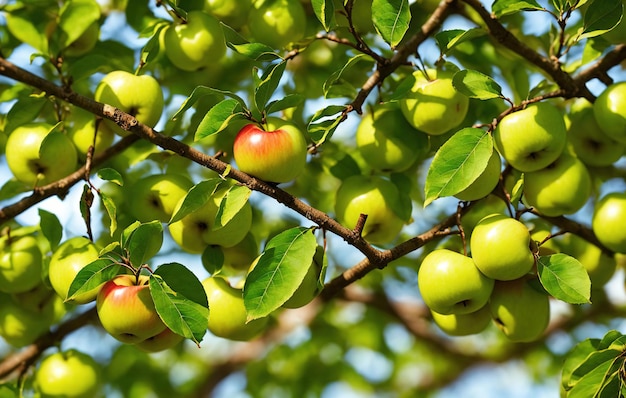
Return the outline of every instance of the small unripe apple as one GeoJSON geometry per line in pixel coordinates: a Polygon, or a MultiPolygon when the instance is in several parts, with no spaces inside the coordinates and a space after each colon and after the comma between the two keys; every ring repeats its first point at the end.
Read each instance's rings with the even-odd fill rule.
{"type": "Polygon", "coordinates": [[[277,183],[283,183],[295,179],[303,170],[306,164],[307,146],[303,133],[294,125],[276,118],[269,118],[266,130],[255,124],[249,124],[243,127],[236,136],[233,147],[233,153],[235,161],[239,170],[265,181],[277,183]]]}
{"type": "Polygon", "coordinates": [[[99,318],[104,329],[116,339],[125,343],[135,344],[157,335],[164,331],[166,327],[156,311],[148,286],[148,277],[144,275],[139,276],[138,280],[134,275],[119,275],[104,284],[97,296],[96,305],[99,318]]]}
{"type": "Polygon", "coordinates": [[[425,74],[421,71],[414,72],[415,83],[405,99],[400,100],[400,106],[403,114],[408,122],[415,128],[431,135],[441,135],[460,125],[467,114],[469,107],[469,98],[457,91],[452,84],[453,72],[430,69],[425,74]]]}
{"type": "Polygon", "coordinates": [[[25,292],[40,284],[42,280],[42,266],[43,256],[38,244],[37,239],[32,236],[14,237],[6,237],[2,239],[0,251],[0,292],[13,293],[25,292]]]}
{"type": "Polygon", "coordinates": [[[588,273],[592,284],[592,289],[597,289],[601,288],[609,281],[616,271],[617,265],[616,255],[609,255],[593,244],[578,236],[570,233],[565,236],[562,241],[563,252],[574,257],[584,266],[588,273]]]}
{"type": "Polygon", "coordinates": [[[477,311],[465,314],[454,314],[444,315],[431,311],[431,314],[436,325],[446,334],[452,336],[465,336],[479,333],[486,329],[492,320],[490,310],[488,305],[486,305],[477,311]]]}
{"type": "Polygon", "coordinates": [[[14,347],[22,347],[31,344],[40,336],[49,331],[50,327],[55,320],[55,315],[56,305],[55,300],[49,300],[36,308],[25,307],[8,295],[0,292],[0,337],[8,344],[14,347]]]}
{"type": "Polygon", "coordinates": [[[492,292],[494,280],[483,275],[474,263],[472,259],[462,254],[446,249],[436,249],[429,253],[423,260],[418,271],[418,285],[424,303],[433,311],[443,315],[458,314],[466,314],[474,312],[485,306],[492,292]]]}
{"type": "Polygon", "coordinates": [[[619,253],[626,253],[626,228],[624,228],[624,221],[626,218],[626,193],[622,192],[613,192],[605,195],[596,203],[592,217],[592,229],[597,238],[604,246],[613,251],[619,253]]]}
{"type": "Polygon", "coordinates": [[[306,13],[302,3],[298,0],[276,0],[274,1],[254,1],[250,10],[248,18],[248,25],[251,33],[255,41],[263,43],[275,48],[282,48],[303,38],[306,31],[306,13]]]}
{"type": "Polygon", "coordinates": [[[175,333],[171,329],[167,328],[165,330],[158,334],[140,342],[135,345],[138,348],[143,351],[152,353],[166,350],[172,348],[176,346],[184,340],[184,337],[175,333]]]}
{"type": "Polygon", "coordinates": [[[90,356],[75,349],[71,349],[66,351],[53,353],[44,358],[39,365],[35,373],[34,382],[35,388],[42,398],[62,397],[69,398],[91,398],[97,395],[102,383],[101,369],[99,364],[90,356]]]}
{"type": "Polygon", "coordinates": [[[167,173],[168,174],[155,174],[141,178],[132,184],[129,192],[132,199],[129,204],[129,209],[132,214],[138,221],[145,222],[149,222],[155,220],[165,222],[169,221],[178,203],[186,194],[193,184],[187,175],[167,173]]]}
{"type": "Polygon", "coordinates": [[[608,86],[597,98],[593,105],[595,119],[602,130],[606,135],[619,142],[626,144],[626,82],[620,82],[608,86]]]}

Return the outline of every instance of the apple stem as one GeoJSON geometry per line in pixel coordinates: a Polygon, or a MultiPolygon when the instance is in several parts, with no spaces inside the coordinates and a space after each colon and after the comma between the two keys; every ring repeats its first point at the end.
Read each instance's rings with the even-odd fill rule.
{"type": "Polygon", "coordinates": [[[369,215],[361,213],[358,219],[354,229],[353,231],[358,237],[362,237],[362,233],[368,216],[369,215]]]}

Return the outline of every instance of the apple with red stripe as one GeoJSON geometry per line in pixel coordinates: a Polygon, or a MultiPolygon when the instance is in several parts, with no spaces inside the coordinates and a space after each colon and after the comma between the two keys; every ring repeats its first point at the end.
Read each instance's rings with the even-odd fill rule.
{"type": "Polygon", "coordinates": [[[307,146],[305,138],[301,131],[292,123],[276,118],[268,118],[265,128],[253,123],[245,125],[238,133],[235,139],[233,147],[233,155],[239,170],[265,181],[276,183],[283,183],[293,180],[303,171],[306,162],[307,146]]]}

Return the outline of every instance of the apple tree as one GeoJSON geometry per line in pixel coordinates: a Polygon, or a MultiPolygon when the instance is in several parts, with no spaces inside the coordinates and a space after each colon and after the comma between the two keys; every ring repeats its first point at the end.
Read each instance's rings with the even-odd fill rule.
{"type": "Polygon", "coordinates": [[[626,26],[622,0],[200,0],[12,0],[0,2],[0,146],[2,153],[0,192],[0,384],[1,396],[135,397],[262,396],[472,396],[471,392],[578,397],[614,397],[626,394],[626,328],[623,321],[626,238],[626,172],[626,26]],[[512,372],[525,388],[513,387],[501,371],[512,372]]]}

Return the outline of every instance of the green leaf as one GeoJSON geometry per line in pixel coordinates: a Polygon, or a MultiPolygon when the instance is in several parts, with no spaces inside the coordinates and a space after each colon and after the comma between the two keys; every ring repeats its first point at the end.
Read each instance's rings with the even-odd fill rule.
{"type": "Polygon", "coordinates": [[[540,280],[546,291],[556,298],[571,304],[577,304],[590,303],[591,283],[587,272],[582,264],[576,259],[568,255],[560,253],[552,255],[540,257],[537,263],[538,273],[540,280]]]}
{"type": "Polygon", "coordinates": [[[6,125],[3,131],[7,134],[10,134],[15,128],[34,121],[40,113],[48,100],[46,98],[42,98],[38,96],[28,96],[19,99],[16,101],[6,115],[6,125]]]}
{"type": "Polygon", "coordinates": [[[543,10],[544,8],[539,5],[536,1],[532,0],[495,0],[492,5],[492,11],[497,18],[507,15],[515,13],[522,11],[532,11],[543,10]]]}
{"type": "Polygon", "coordinates": [[[332,74],[324,83],[323,90],[325,98],[352,97],[356,96],[356,89],[352,83],[350,83],[350,79],[344,79],[344,75],[347,76],[354,77],[353,71],[357,63],[365,62],[373,65],[373,60],[368,56],[364,54],[358,54],[348,60],[342,68],[332,74]]]}
{"type": "Polygon", "coordinates": [[[160,265],[153,274],[160,275],[170,288],[172,288],[175,292],[184,296],[188,299],[198,304],[208,308],[208,302],[206,293],[201,283],[194,273],[182,264],[173,262],[160,265]]]}
{"type": "Polygon", "coordinates": [[[316,112],[311,119],[307,127],[307,130],[312,140],[317,144],[321,144],[330,139],[332,135],[341,122],[345,119],[346,106],[340,105],[330,105],[316,112]]]}
{"type": "Polygon", "coordinates": [[[372,10],[372,18],[375,28],[381,37],[394,49],[400,42],[409,28],[409,24],[411,17],[408,0],[373,0],[371,8],[372,10]]]}
{"type": "Polygon", "coordinates": [[[58,44],[61,49],[65,48],[80,37],[87,29],[92,24],[98,21],[100,17],[100,8],[98,4],[91,0],[72,0],[64,3],[60,11],[57,29],[59,29],[60,35],[58,44]]]}
{"type": "Polygon", "coordinates": [[[236,52],[246,57],[254,60],[271,62],[277,59],[282,59],[282,57],[271,47],[261,43],[251,43],[229,26],[222,24],[222,30],[223,30],[227,46],[236,52]]]}
{"type": "Polygon", "coordinates": [[[503,98],[501,86],[491,77],[474,70],[463,70],[454,74],[452,81],[453,86],[456,90],[470,98],[474,98],[482,100],[497,98],[503,98]]]}
{"type": "Polygon", "coordinates": [[[243,292],[244,302],[249,320],[265,317],[285,303],[294,293],[302,282],[310,266],[317,247],[317,243],[312,229],[301,227],[297,227],[284,231],[277,235],[268,242],[256,265],[246,278],[243,292]]]}
{"type": "Polygon", "coordinates": [[[618,371],[624,365],[624,358],[620,358],[620,351],[616,350],[604,350],[592,354],[588,360],[584,365],[586,371],[574,386],[567,393],[567,398],[582,398],[597,397],[597,395],[602,389],[606,380],[614,373],[618,371]]]}
{"type": "Polygon", "coordinates": [[[583,31],[580,39],[594,37],[607,32],[616,26],[622,18],[623,10],[623,4],[621,0],[605,0],[601,1],[594,1],[590,3],[584,15],[583,22],[583,31]]]}
{"type": "Polygon", "coordinates": [[[480,28],[474,28],[466,30],[460,29],[441,31],[435,35],[435,39],[442,54],[448,53],[451,49],[460,44],[469,40],[486,35],[487,33],[484,29],[480,28]]]}
{"type": "Polygon", "coordinates": [[[124,184],[123,178],[121,174],[116,170],[111,168],[103,168],[98,170],[97,175],[100,179],[107,181],[113,182],[119,186],[123,186],[124,184]]]}
{"type": "Polygon", "coordinates": [[[187,215],[197,210],[206,204],[211,195],[215,192],[222,181],[220,178],[213,178],[201,182],[193,186],[179,203],[172,215],[169,224],[176,222],[183,218],[187,215]]]}
{"type": "Polygon", "coordinates": [[[266,105],[266,111],[267,115],[287,109],[295,107],[303,103],[305,99],[301,95],[297,94],[289,94],[282,98],[277,100],[272,101],[266,105]]]}
{"type": "Polygon", "coordinates": [[[326,32],[330,31],[333,19],[334,13],[334,4],[332,0],[311,0],[311,5],[313,9],[315,15],[322,25],[322,26],[326,32]]]}
{"type": "Polygon", "coordinates": [[[259,83],[254,92],[254,101],[258,111],[261,112],[265,111],[267,104],[273,95],[277,88],[285,70],[288,61],[283,61],[276,64],[271,67],[262,75],[259,83]]]}
{"type": "Polygon", "coordinates": [[[62,238],[63,232],[63,228],[59,220],[56,215],[47,211],[43,209],[39,208],[38,211],[40,219],[40,226],[43,234],[49,242],[51,250],[55,251],[62,238]]]}
{"type": "Polygon", "coordinates": [[[203,305],[196,302],[176,291],[159,275],[155,273],[150,275],[149,284],[150,293],[154,303],[157,312],[164,323],[169,328],[175,333],[192,340],[198,345],[207,331],[209,310],[207,305],[203,305]]]}
{"type": "Polygon", "coordinates": [[[102,284],[112,279],[117,275],[123,272],[125,268],[111,259],[107,258],[100,258],[88,264],[79,271],[68,289],[68,296],[66,301],[70,301],[82,294],[90,291],[96,288],[102,284]]]}
{"type": "Polygon", "coordinates": [[[208,136],[218,133],[226,128],[233,119],[243,118],[243,114],[241,104],[236,100],[228,97],[212,107],[202,120],[196,130],[194,140],[198,141],[208,136]]]}
{"type": "Polygon", "coordinates": [[[79,209],[82,217],[88,229],[90,228],[91,222],[91,207],[93,203],[94,196],[90,184],[84,184],[79,205],[79,209]]]}
{"type": "Polygon", "coordinates": [[[117,229],[117,208],[112,198],[106,194],[101,191],[99,193],[100,199],[108,216],[110,220],[110,224],[109,228],[111,237],[117,229]]]}
{"type": "Polygon", "coordinates": [[[227,191],[220,202],[218,210],[216,214],[213,230],[217,230],[223,227],[234,217],[235,217],[248,201],[252,191],[248,188],[242,185],[233,185],[227,191]]]}
{"type": "Polygon", "coordinates": [[[493,150],[493,144],[491,135],[481,129],[473,128],[464,128],[456,133],[440,147],[433,159],[428,171],[425,183],[425,195],[424,208],[438,197],[450,196],[462,191],[478,178],[485,169],[493,150]]]}
{"type": "Polygon", "coordinates": [[[598,345],[601,339],[586,339],[575,346],[567,355],[564,362],[563,361],[561,382],[562,386],[565,390],[569,390],[578,380],[578,378],[574,379],[572,378],[573,372],[583,364],[587,360],[590,355],[598,350],[598,345]]]}
{"type": "Polygon", "coordinates": [[[157,254],[163,242],[163,227],[160,221],[156,220],[146,223],[142,223],[138,225],[132,225],[132,230],[128,231],[128,229],[124,231],[125,238],[123,246],[128,252],[131,265],[137,268],[144,264],[149,259],[157,254]]]}
{"type": "Polygon", "coordinates": [[[191,94],[181,105],[177,111],[172,117],[172,120],[176,120],[178,117],[189,109],[199,100],[204,97],[216,95],[229,97],[237,100],[243,109],[247,109],[245,101],[240,97],[234,93],[226,90],[222,90],[208,87],[204,86],[199,86],[193,89],[191,94]]]}
{"type": "Polygon", "coordinates": [[[46,35],[46,26],[49,21],[48,16],[36,7],[24,7],[11,10],[11,12],[5,14],[6,20],[6,25],[11,34],[17,38],[21,42],[28,44],[40,52],[46,54],[48,51],[48,39],[46,35]]]}
{"type": "Polygon", "coordinates": [[[202,266],[212,275],[218,274],[222,269],[224,265],[225,259],[224,250],[222,246],[216,245],[208,245],[203,252],[201,256],[202,266]]]}
{"type": "Polygon", "coordinates": [[[30,191],[32,187],[25,183],[12,178],[4,183],[0,188],[0,200],[5,200],[10,199],[22,193],[30,191]]]}

